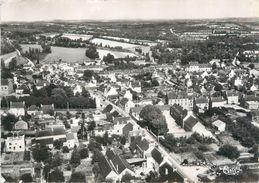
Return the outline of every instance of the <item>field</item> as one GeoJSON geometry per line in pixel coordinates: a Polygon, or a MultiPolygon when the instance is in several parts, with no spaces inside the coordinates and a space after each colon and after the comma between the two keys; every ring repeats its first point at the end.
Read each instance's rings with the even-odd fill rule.
{"type": "Polygon", "coordinates": [[[57,36],[61,33],[44,33],[42,34],[39,35],[42,36],[53,38],[56,36],[57,36]]]}
{"type": "Polygon", "coordinates": [[[97,49],[97,50],[99,54],[99,56],[101,59],[109,53],[113,55],[114,55],[115,58],[125,58],[127,55],[131,57],[138,56],[133,53],[129,52],[110,51],[110,50],[97,49]]]}
{"type": "MultiPolygon", "coordinates": [[[[85,48],[70,48],[51,46],[52,53],[47,55],[43,60],[43,62],[48,62],[57,61],[60,59],[62,59],[62,61],[75,63],[77,62],[81,62],[89,60],[85,55],[85,48]]],[[[129,52],[125,52],[113,51],[101,49],[97,49],[99,56],[101,59],[109,53],[113,55],[114,55],[115,58],[123,58],[127,56],[127,55],[131,57],[136,56],[138,56],[133,53],[129,52]]],[[[23,52],[28,51],[30,47],[31,48],[37,48],[41,50],[42,49],[40,45],[32,44],[21,44],[23,52]]]]}
{"type": "Polygon", "coordinates": [[[143,40],[131,39],[119,37],[105,36],[101,36],[104,38],[112,39],[115,40],[120,41],[122,40],[126,42],[134,44],[135,43],[144,44],[149,46],[153,46],[157,45],[157,42],[147,40],[143,40]]]}
{"type": "Polygon", "coordinates": [[[118,47],[121,47],[125,49],[130,48],[138,47],[138,45],[126,43],[116,41],[108,40],[99,38],[95,38],[91,40],[92,43],[97,44],[97,45],[102,44],[102,46],[118,47]]]}
{"type": "MultiPolygon", "coordinates": [[[[54,61],[58,61],[60,59],[65,62],[74,63],[80,63],[88,60],[90,59],[85,56],[85,48],[68,48],[52,46],[51,49],[52,53],[48,54],[43,60],[43,62],[45,62],[49,63],[54,61]]],[[[41,48],[41,46],[39,45],[35,45],[23,44],[21,45],[23,50],[24,51],[29,49],[29,47],[36,48],[41,48]]]]}
{"type": "Polygon", "coordinates": [[[69,38],[69,39],[73,40],[77,40],[81,38],[82,40],[83,41],[91,39],[93,36],[92,35],[82,34],[78,34],[64,33],[61,37],[69,38]]]}

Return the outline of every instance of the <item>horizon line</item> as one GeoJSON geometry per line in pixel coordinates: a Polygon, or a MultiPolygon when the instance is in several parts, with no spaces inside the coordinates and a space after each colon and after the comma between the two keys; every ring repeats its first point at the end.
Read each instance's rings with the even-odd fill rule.
{"type": "Polygon", "coordinates": [[[156,19],[146,19],[142,18],[136,19],[119,19],[121,18],[115,19],[60,19],[42,20],[24,21],[17,20],[3,21],[2,19],[0,24],[5,23],[27,23],[46,22],[69,22],[73,21],[80,22],[121,22],[119,21],[132,22],[137,21],[142,22],[149,21],[153,22],[178,21],[182,21],[187,20],[191,21],[204,20],[225,20],[244,19],[259,19],[259,15],[258,17],[227,17],[209,18],[185,18],[167,19],[160,18],[156,19]]]}

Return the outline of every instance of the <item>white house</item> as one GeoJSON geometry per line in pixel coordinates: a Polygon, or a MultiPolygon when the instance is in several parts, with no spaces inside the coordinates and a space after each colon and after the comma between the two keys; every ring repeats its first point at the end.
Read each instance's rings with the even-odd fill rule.
{"type": "Polygon", "coordinates": [[[124,93],[123,97],[128,99],[130,100],[133,100],[133,96],[130,91],[131,90],[126,90],[125,95],[124,93]]]}
{"type": "Polygon", "coordinates": [[[74,148],[75,144],[78,148],[79,144],[79,141],[77,137],[77,133],[67,133],[66,136],[66,143],[65,141],[64,146],[66,146],[70,149],[74,148]]]}
{"type": "Polygon", "coordinates": [[[25,142],[24,135],[20,136],[14,137],[7,137],[6,141],[5,142],[6,148],[6,152],[21,152],[25,151],[25,142]]]}
{"type": "Polygon", "coordinates": [[[171,92],[167,94],[168,105],[170,105],[177,104],[181,106],[185,109],[188,110],[193,107],[193,102],[191,97],[188,97],[188,96],[187,92],[171,92]]]}
{"type": "Polygon", "coordinates": [[[15,123],[14,128],[16,130],[28,130],[28,123],[24,121],[21,119],[15,123]]]}
{"type": "Polygon", "coordinates": [[[226,125],[223,121],[219,120],[217,120],[212,123],[215,128],[219,131],[221,132],[225,131],[226,125]]]}
{"type": "Polygon", "coordinates": [[[106,89],[105,87],[104,95],[107,96],[113,96],[118,95],[118,94],[117,90],[113,87],[107,87],[106,89]]]}
{"type": "Polygon", "coordinates": [[[234,82],[234,85],[238,87],[238,86],[242,86],[243,84],[243,80],[241,78],[237,77],[234,82]]]}
{"type": "Polygon", "coordinates": [[[129,122],[130,118],[128,117],[117,117],[113,119],[113,127],[111,131],[112,134],[121,135],[123,135],[123,129],[125,125],[129,122]]]}
{"type": "Polygon", "coordinates": [[[10,106],[9,113],[13,114],[17,116],[24,116],[25,114],[25,102],[10,102],[10,106]]]}
{"type": "Polygon", "coordinates": [[[82,92],[82,86],[78,85],[77,84],[73,90],[73,94],[76,95],[76,93],[77,93],[81,94],[82,92]]]}
{"type": "Polygon", "coordinates": [[[134,91],[138,93],[141,93],[142,92],[141,87],[141,82],[131,82],[129,86],[129,88],[130,88],[134,91]]]}
{"type": "Polygon", "coordinates": [[[223,106],[228,102],[225,100],[221,97],[213,97],[211,98],[212,106],[213,107],[221,107],[223,106]]]}
{"type": "Polygon", "coordinates": [[[197,107],[203,110],[206,108],[208,108],[208,99],[204,97],[199,97],[201,98],[197,98],[195,99],[196,105],[197,107]]]}
{"type": "Polygon", "coordinates": [[[237,92],[227,91],[226,94],[227,94],[228,104],[238,104],[239,103],[238,99],[239,101],[239,96],[237,92]]]}

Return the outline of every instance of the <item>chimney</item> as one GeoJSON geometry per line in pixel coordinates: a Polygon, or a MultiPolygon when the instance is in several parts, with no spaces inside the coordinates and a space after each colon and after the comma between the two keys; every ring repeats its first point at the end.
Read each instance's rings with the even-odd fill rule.
{"type": "Polygon", "coordinates": [[[119,171],[118,168],[118,163],[116,166],[116,171],[118,172],[119,171]]]}

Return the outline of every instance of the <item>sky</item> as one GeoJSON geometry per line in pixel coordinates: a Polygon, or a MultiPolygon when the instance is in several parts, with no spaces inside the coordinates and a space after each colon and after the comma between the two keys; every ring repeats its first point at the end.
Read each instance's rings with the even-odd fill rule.
{"type": "Polygon", "coordinates": [[[1,4],[1,21],[45,21],[61,19],[62,20],[124,20],[134,20],[138,19],[147,20],[155,20],[164,19],[168,20],[172,19],[191,19],[214,18],[248,17],[259,17],[259,0],[0,0],[1,4]]]}

